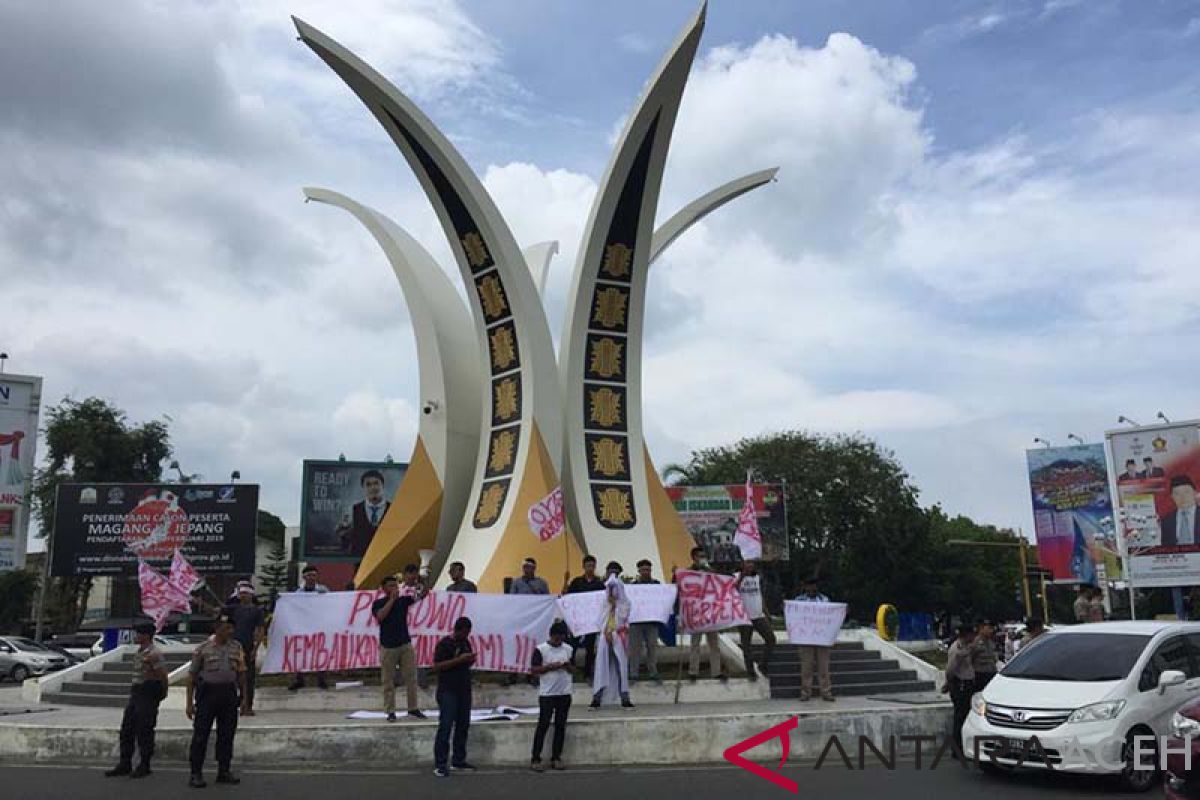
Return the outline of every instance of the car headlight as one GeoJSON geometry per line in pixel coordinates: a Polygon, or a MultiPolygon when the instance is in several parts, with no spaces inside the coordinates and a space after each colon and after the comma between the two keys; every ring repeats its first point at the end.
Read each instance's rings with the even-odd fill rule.
{"type": "Polygon", "coordinates": [[[986,702],[983,697],[982,693],[975,693],[971,699],[971,708],[973,712],[981,716],[984,716],[986,712],[986,702]]]}
{"type": "Polygon", "coordinates": [[[1067,719],[1067,724],[1111,720],[1118,716],[1126,704],[1124,700],[1113,700],[1087,705],[1075,710],[1067,719]]]}
{"type": "Polygon", "coordinates": [[[1172,735],[1178,738],[1191,738],[1200,736],[1200,722],[1184,716],[1176,711],[1171,720],[1171,727],[1172,735]]]}

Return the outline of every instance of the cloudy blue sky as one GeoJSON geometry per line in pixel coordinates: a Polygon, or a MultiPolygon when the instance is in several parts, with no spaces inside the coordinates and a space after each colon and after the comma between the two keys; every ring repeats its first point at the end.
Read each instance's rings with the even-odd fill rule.
{"type": "MultiPolygon", "coordinates": [[[[670,151],[659,220],[719,182],[761,167],[780,166],[779,181],[719,212],[675,244],[651,276],[645,385],[648,434],[657,461],[685,459],[690,450],[784,427],[868,434],[896,452],[928,502],[993,523],[1031,529],[1023,452],[1034,437],[1099,439],[1120,413],[1148,423],[1160,409],[1175,419],[1200,416],[1200,68],[1200,1],[871,2],[714,0],[670,151]]],[[[178,456],[188,470],[221,481],[233,469],[264,486],[263,505],[291,523],[298,521],[300,464],[305,457],[405,458],[414,442],[418,403],[412,333],[394,277],[366,234],[344,214],[300,201],[303,184],[337,189],[390,213],[449,265],[448,251],[427,201],[383,132],[339,81],[295,37],[288,14],[301,16],[360,53],[425,107],[480,173],[523,244],[556,237],[564,249],[552,268],[550,314],[556,332],[582,226],[622,117],[695,4],[665,0],[593,3],[532,0],[207,1],[203,2],[0,3],[0,186],[1,348],[10,353],[9,370],[45,375],[46,399],[105,395],[139,420],[169,414],[178,456]]]]}

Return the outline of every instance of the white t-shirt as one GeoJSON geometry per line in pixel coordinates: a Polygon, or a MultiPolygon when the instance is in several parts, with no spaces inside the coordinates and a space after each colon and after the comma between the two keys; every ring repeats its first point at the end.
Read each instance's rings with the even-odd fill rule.
{"type": "Polygon", "coordinates": [[[761,575],[742,575],[739,590],[748,618],[752,620],[762,618],[764,614],[761,590],[761,575]]]}
{"type": "MultiPolygon", "coordinates": [[[[539,696],[570,695],[572,686],[572,674],[565,670],[555,670],[539,675],[539,696]]],[[[549,665],[570,662],[573,651],[571,647],[564,643],[556,647],[547,642],[537,646],[532,665],[549,665]]]]}

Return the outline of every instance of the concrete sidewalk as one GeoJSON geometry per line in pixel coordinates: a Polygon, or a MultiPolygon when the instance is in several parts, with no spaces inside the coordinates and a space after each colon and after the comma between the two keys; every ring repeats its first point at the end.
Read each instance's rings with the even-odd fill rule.
{"type": "MultiPolygon", "coordinates": [[[[705,763],[721,761],[725,748],[796,716],[799,724],[790,737],[791,752],[798,757],[818,755],[832,734],[851,744],[861,735],[881,743],[891,736],[945,735],[950,725],[950,705],[939,697],[915,697],[910,699],[936,701],[928,704],[905,703],[897,700],[840,699],[836,702],[765,701],[641,706],[630,711],[611,706],[594,712],[577,703],[571,710],[566,758],[572,762],[600,765],[705,763]]],[[[346,719],[344,712],[265,712],[240,720],[236,744],[237,760],[244,764],[351,763],[391,764],[424,763],[430,759],[436,720],[360,721],[346,719]]],[[[107,761],[115,758],[121,709],[38,706],[0,708],[0,761],[35,762],[107,761]]],[[[523,717],[518,720],[474,723],[470,735],[471,759],[482,766],[515,766],[527,764],[535,717],[523,717]]],[[[168,761],[185,761],[192,725],[180,711],[164,710],[160,713],[157,740],[159,757],[168,761]]],[[[781,757],[780,740],[774,739],[753,750],[755,760],[781,757]]]]}

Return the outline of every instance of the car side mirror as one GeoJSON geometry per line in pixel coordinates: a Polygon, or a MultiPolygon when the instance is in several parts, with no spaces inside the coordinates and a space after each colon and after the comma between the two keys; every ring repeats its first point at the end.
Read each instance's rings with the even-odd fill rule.
{"type": "Polygon", "coordinates": [[[1159,675],[1158,686],[1159,694],[1164,694],[1168,688],[1183,684],[1186,680],[1186,676],[1182,671],[1176,670],[1166,670],[1159,675]]]}

